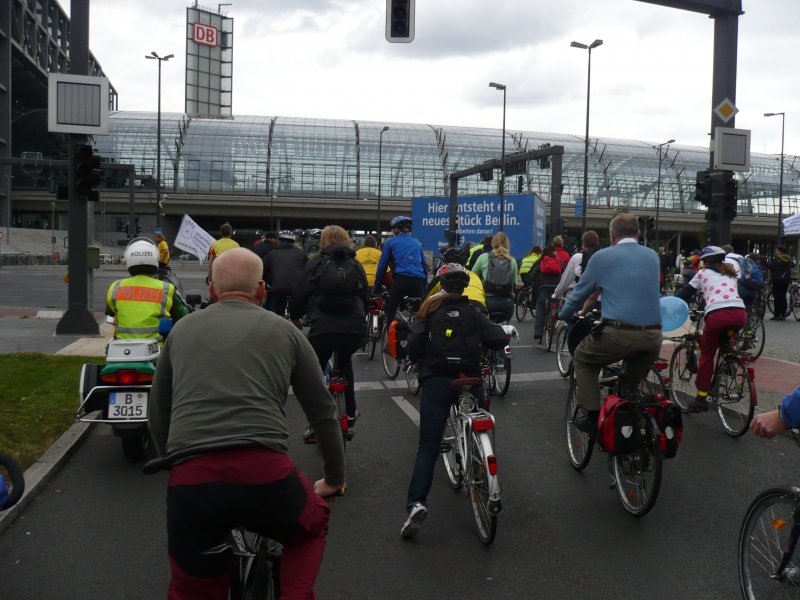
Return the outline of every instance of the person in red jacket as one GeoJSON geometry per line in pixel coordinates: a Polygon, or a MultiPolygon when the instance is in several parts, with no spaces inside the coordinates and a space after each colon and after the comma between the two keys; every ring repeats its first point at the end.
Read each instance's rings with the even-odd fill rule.
{"type": "Polygon", "coordinates": [[[568,251],[564,250],[564,241],[561,235],[556,235],[553,239],[553,245],[555,249],[556,256],[562,260],[565,266],[569,261],[571,257],[568,251]]]}

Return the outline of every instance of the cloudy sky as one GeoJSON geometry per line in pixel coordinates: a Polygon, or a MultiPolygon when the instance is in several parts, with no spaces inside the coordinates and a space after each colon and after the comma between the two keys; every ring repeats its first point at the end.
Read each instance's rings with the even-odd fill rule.
{"type": "MultiPolygon", "coordinates": [[[[587,52],[569,46],[573,39],[587,44],[601,38],[605,43],[592,52],[591,135],[659,142],[674,138],[678,144],[706,145],[710,128],[713,22],[704,15],[628,0],[416,0],[416,38],[412,44],[389,44],[384,39],[386,0],[231,0],[233,5],[222,8],[234,19],[233,115],[268,115],[367,120],[501,128],[503,94],[487,86],[491,80],[507,85],[507,129],[583,135],[585,123],[587,52]]],[[[143,58],[152,51],[177,57],[163,66],[162,111],[183,112],[185,36],[186,0],[91,0],[90,46],[119,93],[121,110],[156,110],[157,64],[143,58]]],[[[743,0],[745,14],[739,20],[738,78],[736,127],[752,130],[752,151],[780,153],[780,117],[764,118],[764,112],[786,112],[786,154],[800,154],[800,77],[797,60],[800,0],[743,0]]]]}

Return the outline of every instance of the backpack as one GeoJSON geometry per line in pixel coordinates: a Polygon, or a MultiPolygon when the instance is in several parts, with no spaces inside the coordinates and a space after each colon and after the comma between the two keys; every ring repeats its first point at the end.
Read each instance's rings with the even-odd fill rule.
{"type": "Polygon", "coordinates": [[[557,257],[551,257],[547,256],[542,258],[540,261],[540,272],[544,274],[558,275],[561,274],[565,265],[561,259],[557,257]]]}
{"type": "Polygon", "coordinates": [[[427,329],[428,340],[425,350],[423,363],[425,367],[434,373],[454,376],[460,373],[475,374],[480,372],[481,351],[477,309],[465,302],[457,304],[446,304],[438,309],[429,317],[427,329]]]}
{"type": "MultiPolygon", "coordinates": [[[[593,255],[598,249],[593,249],[591,250],[583,250],[581,260],[581,276],[585,272],[589,261],[593,255]]],[[[578,275],[575,279],[576,283],[581,278],[578,275]]]]}
{"type": "Polygon", "coordinates": [[[359,296],[364,292],[365,282],[361,275],[357,262],[354,258],[348,257],[338,260],[325,256],[313,268],[309,278],[313,293],[319,307],[323,312],[334,313],[345,313],[357,306],[359,296]]]}
{"type": "Polygon", "coordinates": [[[765,282],[763,273],[759,266],[750,258],[744,257],[739,261],[740,265],[740,272],[739,279],[742,286],[749,290],[760,290],[764,288],[765,282]]]}
{"type": "Polygon", "coordinates": [[[598,420],[598,440],[602,449],[612,455],[633,453],[640,445],[640,432],[637,412],[630,402],[614,394],[608,394],[603,401],[598,420]]]}
{"type": "Polygon", "coordinates": [[[485,281],[483,283],[485,292],[499,296],[510,296],[512,292],[514,283],[512,280],[513,273],[511,260],[501,258],[491,252],[489,255],[488,267],[485,281]]]}

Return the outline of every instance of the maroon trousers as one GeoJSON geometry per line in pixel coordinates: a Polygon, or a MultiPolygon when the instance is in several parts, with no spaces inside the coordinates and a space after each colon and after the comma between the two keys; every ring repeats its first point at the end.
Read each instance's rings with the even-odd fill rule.
{"type": "Polygon", "coordinates": [[[222,543],[232,527],[242,527],[280,542],[284,547],[280,570],[281,600],[315,600],[313,588],[322,560],[330,510],[325,501],[313,491],[313,484],[294,465],[289,456],[261,448],[248,448],[200,456],[175,466],[171,470],[167,495],[167,521],[169,554],[172,577],[168,594],[168,600],[227,600],[229,581],[227,557],[218,555],[209,555],[204,552],[222,543]]]}
{"type": "Polygon", "coordinates": [[[701,341],[701,352],[696,380],[696,388],[699,393],[706,393],[710,391],[716,354],[719,347],[721,332],[731,328],[739,330],[745,326],[747,318],[745,308],[725,308],[712,311],[705,315],[701,341]]]}

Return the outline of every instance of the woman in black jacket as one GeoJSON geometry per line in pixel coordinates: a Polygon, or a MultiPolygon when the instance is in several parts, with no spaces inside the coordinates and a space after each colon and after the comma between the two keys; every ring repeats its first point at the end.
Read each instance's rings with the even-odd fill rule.
{"type": "MultiPolygon", "coordinates": [[[[480,361],[482,348],[501,349],[509,342],[502,326],[493,323],[462,294],[469,281],[469,275],[462,265],[452,263],[443,265],[437,272],[443,291],[432,296],[423,303],[411,324],[408,340],[409,356],[418,363],[421,394],[420,407],[419,445],[407,498],[407,518],[401,529],[402,537],[413,537],[427,514],[426,501],[431,487],[435,464],[440,453],[443,432],[452,404],[458,401],[458,390],[450,389],[450,382],[461,375],[480,378],[480,361]]],[[[472,392],[484,408],[483,386],[475,386],[472,392]]]]}
{"type": "Polygon", "coordinates": [[[339,226],[325,226],[320,238],[320,252],[307,263],[289,301],[289,315],[298,328],[302,328],[301,317],[307,313],[310,323],[308,338],[317,356],[323,372],[334,351],[338,356],[338,369],[343,373],[348,385],[345,392],[346,410],[351,427],[359,416],[355,401],[352,356],[363,344],[369,288],[363,267],[355,258],[347,232],[339,226]]]}

